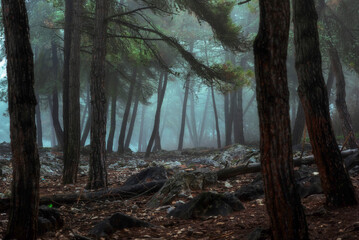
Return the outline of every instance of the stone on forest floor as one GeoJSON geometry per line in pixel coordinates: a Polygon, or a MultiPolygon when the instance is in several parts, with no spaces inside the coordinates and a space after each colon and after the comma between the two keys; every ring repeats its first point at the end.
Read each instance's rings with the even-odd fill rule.
{"type": "Polygon", "coordinates": [[[126,215],[121,213],[115,213],[115,214],[108,218],[96,224],[93,228],[89,233],[89,234],[97,239],[104,237],[108,237],[116,231],[119,230],[126,228],[141,227],[153,227],[153,225],[147,222],[126,215]]]}
{"type": "Polygon", "coordinates": [[[221,215],[222,216],[226,216],[235,211],[239,211],[244,209],[243,204],[232,194],[228,193],[222,194],[218,194],[210,192],[202,193],[193,199],[186,203],[178,206],[176,208],[169,212],[168,216],[172,216],[177,218],[186,219],[190,219],[202,217],[215,216],[221,215]]]}
{"type": "Polygon", "coordinates": [[[147,204],[148,207],[153,208],[157,208],[161,206],[171,204],[172,200],[180,194],[191,195],[191,190],[202,190],[209,186],[217,183],[217,176],[215,172],[205,171],[201,171],[185,172],[174,175],[173,178],[169,179],[161,189],[151,198],[147,204]]]}
{"type": "Polygon", "coordinates": [[[123,185],[123,186],[127,186],[154,181],[163,180],[167,179],[167,173],[164,167],[160,166],[161,167],[150,167],[146,169],[145,169],[138,173],[129,177],[125,182],[123,185]]]}
{"type": "Polygon", "coordinates": [[[249,234],[247,238],[247,240],[262,240],[269,239],[270,237],[270,230],[268,229],[257,228],[249,234]]]}
{"type": "Polygon", "coordinates": [[[51,208],[47,206],[40,206],[39,209],[38,227],[38,231],[39,235],[43,234],[50,231],[53,231],[62,227],[63,227],[64,223],[64,222],[58,210],[51,208]]]}
{"type": "Polygon", "coordinates": [[[250,183],[245,185],[238,189],[235,193],[235,195],[239,200],[244,201],[251,201],[260,198],[264,195],[263,183],[261,175],[259,175],[250,183]]]}

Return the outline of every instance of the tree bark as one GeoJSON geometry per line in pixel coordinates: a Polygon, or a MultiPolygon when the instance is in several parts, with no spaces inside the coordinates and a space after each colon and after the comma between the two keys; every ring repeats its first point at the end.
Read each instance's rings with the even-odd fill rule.
{"type": "Polygon", "coordinates": [[[113,144],[116,127],[116,116],[117,106],[116,108],[117,102],[117,87],[118,83],[117,79],[116,79],[113,84],[112,88],[111,107],[111,118],[110,129],[108,138],[107,143],[107,152],[109,153],[113,152],[113,144]]]}
{"type": "Polygon", "coordinates": [[[232,144],[232,123],[233,123],[231,119],[230,108],[229,94],[225,94],[224,97],[224,108],[225,126],[225,139],[226,137],[225,145],[227,146],[232,144]]]}
{"type": "Polygon", "coordinates": [[[347,107],[346,100],[345,79],[342,67],[339,56],[337,50],[334,46],[331,46],[329,51],[331,64],[336,80],[336,107],[340,118],[342,123],[342,127],[344,139],[349,136],[348,140],[348,144],[350,148],[358,148],[358,145],[356,141],[354,131],[352,125],[352,121],[347,107]]]}
{"type": "Polygon", "coordinates": [[[159,84],[159,86],[161,86],[162,91],[159,92],[160,95],[158,99],[155,117],[154,125],[152,133],[146,149],[145,158],[148,158],[150,155],[151,150],[157,134],[158,134],[160,122],[161,109],[164,97],[168,79],[168,74],[167,72],[165,73],[161,73],[159,84]],[[164,78],[163,83],[162,85],[161,83],[161,79],[164,78]]]}
{"type": "Polygon", "coordinates": [[[43,147],[42,132],[42,124],[41,117],[40,102],[40,98],[38,94],[36,94],[37,103],[35,113],[36,117],[36,121],[37,137],[37,143],[38,147],[43,147]]]}
{"type": "Polygon", "coordinates": [[[208,89],[208,91],[205,105],[201,125],[199,137],[199,146],[201,145],[203,136],[204,135],[207,117],[208,107],[210,100],[210,89],[208,89]]]}
{"type": "Polygon", "coordinates": [[[106,152],[106,134],[107,112],[105,85],[105,65],[107,33],[107,23],[106,19],[108,12],[109,0],[96,0],[95,17],[95,24],[91,68],[91,132],[90,136],[91,142],[91,150],[89,168],[89,177],[87,187],[89,189],[107,188],[106,152]]]}
{"type": "Polygon", "coordinates": [[[129,88],[127,101],[123,117],[121,127],[118,143],[118,152],[119,154],[123,154],[125,151],[124,144],[126,132],[127,124],[128,119],[131,107],[134,90],[136,85],[137,73],[137,68],[138,67],[134,66],[132,77],[132,80],[130,84],[130,88],[129,88]]]}
{"type": "Polygon", "coordinates": [[[138,152],[142,152],[143,142],[144,129],[142,128],[144,128],[145,114],[146,110],[146,106],[144,105],[142,105],[141,121],[139,137],[138,148],[138,152]]]}
{"type": "Polygon", "coordinates": [[[36,136],[35,113],[36,99],[34,91],[34,72],[33,55],[30,42],[28,19],[26,10],[25,1],[21,0],[16,1],[12,0],[1,0],[3,25],[4,27],[7,62],[8,98],[9,104],[10,126],[10,135],[11,141],[13,178],[11,188],[11,195],[9,217],[6,234],[3,239],[36,239],[37,231],[38,206],[39,200],[39,185],[40,165],[38,151],[36,143],[36,136]]]}
{"type": "Polygon", "coordinates": [[[190,111],[191,109],[191,116],[190,114],[192,132],[193,134],[193,138],[194,146],[197,147],[199,146],[197,126],[196,115],[195,108],[195,104],[194,95],[193,91],[191,91],[190,96],[191,105],[190,111]]]}
{"type": "Polygon", "coordinates": [[[293,146],[301,143],[302,138],[305,127],[305,117],[304,110],[300,101],[299,103],[298,101],[297,110],[294,126],[293,129],[292,142],[293,146]]]}
{"type": "Polygon", "coordinates": [[[294,177],[290,127],[289,106],[289,93],[288,89],[286,64],[290,19],[290,7],[289,0],[260,0],[260,18],[259,31],[254,43],[255,67],[257,97],[259,118],[260,122],[260,145],[261,155],[260,159],[266,199],[266,204],[271,223],[272,239],[278,240],[287,239],[309,239],[308,233],[308,229],[304,212],[301,203],[294,177]]]}
{"type": "Polygon", "coordinates": [[[218,115],[216,105],[215,99],[213,86],[211,86],[212,101],[213,105],[215,121],[216,125],[217,144],[217,147],[220,148],[221,148],[221,144],[220,131],[219,126],[218,115]]]}
{"type": "Polygon", "coordinates": [[[82,6],[82,0],[77,1],[65,0],[65,26],[64,49],[64,65],[63,110],[64,136],[64,158],[63,181],[64,184],[69,184],[77,182],[77,176],[80,153],[80,104],[79,100],[80,94],[80,47],[81,35],[80,31],[82,6]]]}
{"type": "Polygon", "coordinates": [[[183,148],[183,141],[186,122],[187,103],[188,99],[190,80],[190,74],[188,73],[186,77],[185,86],[185,92],[183,102],[182,110],[181,125],[180,133],[179,138],[178,149],[180,152],[183,148]]]}
{"type": "Polygon", "coordinates": [[[294,0],[293,4],[294,14],[294,39],[296,55],[296,68],[298,75],[299,84],[298,91],[305,113],[307,127],[313,151],[318,168],[324,193],[326,197],[326,204],[337,207],[357,204],[357,201],[352,183],[346,170],[343,165],[343,161],[338,147],[332,127],[329,110],[328,96],[322,73],[322,67],[321,56],[319,46],[319,38],[317,26],[317,14],[315,8],[314,0],[294,0]]]}

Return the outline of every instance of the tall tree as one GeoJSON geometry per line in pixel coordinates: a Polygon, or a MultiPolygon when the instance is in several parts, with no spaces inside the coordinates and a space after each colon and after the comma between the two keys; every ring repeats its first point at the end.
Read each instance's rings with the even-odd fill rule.
{"type": "MultiPolygon", "coordinates": [[[[137,115],[137,111],[139,102],[139,91],[137,91],[137,93],[135,97],[134,105],[132,111],[130,123],[128,131],[126,137],[125,145],[125,149],[128,149],[130,145],[131,140],[137,115]]],[[[140,87],[140,80],[137,85],[140,87]]]]}
{"type": "Polygon", "coordinates": [[[221,148],[221,142],[219,126],[218,115],[216,105],[215,97],[214,92],[213,85],[211,85],[211,89],[212,101],[214,113],[216,129],[217,141],[217,147],[220,148],[221,148]]]}
{"type": "Polygon", "coordinates": [[[65,21],[64,44],[64,64],[63,79],[64,77],[63,86],[63,113],[64,135],[64,158],[63,181],[64,184],[68,184],[76,182],[80,155],[80,78],[80,45],[81,35],[80,31],[81,19],[80,20],[82,10],[83,0],[74,1],[70,0],[65,0],[65,21]]]}
{"type": "Polygon", "coordinates": [[[40,102],[40,98],[39,94],[35,94],[37,100],[37,104],[35,110],[36,121],[37,135],[37,143],[38,147],[43,147],[42,132],[42,124],[41,117],[40,102]]]}
{"type": "Polygon", "coordinates": [[[111,110],[110,129],[107,144],[107,152],[111,153],[113,150],[113,144],[116,127],[116,115],[117,107],[116,109],[117,101],[117,86],[118,80],[116,79],[114,79],[112,86],[111,106],[111,110]]]}
{"type": "Polygon", "coordinates": [[[108,11],[109,0],[96,0],[95,17],[95,22],[93,46],[91,69],[91,135],[91,147],[89,177],[87,188],[92,189],[107,187],[106,155],[106,127],[107,113],[105,89],[105,66],[107,31],[107,23],[106,19],[108,11]]]}
{"type": "Polygon", "coordinates": [[[185,84],[185,92],[183,100],[182,110],[181,125],[179,138],[178,149],[179,150],[181,151],[183,149],[183,145],[184,133],[186,123],[187,105],[190,83],[190,73],[188,73],[186,77],[185,84]]]}
{"type": "Polygon", "coordinates": [[[344,166],[331,124],[327,91],[322,73],[322,66],[321,55],[319,47],[319,36],[317,26],[317,20],[318,18],[315,7],[314,0],[294,0],[293,4],[294,14],[294,38],[296,57],[296,67],[299,83],[298,92],[304,109],[307,127],[320,177],[323,190],[326,197],[326,201],[328,205],[337,206],[345,206],[357,204],[357,200],[355,194],[354,189],[349,176],[344,166]]]}
{"type": "Polygon", "coordinates": [[[7,62],[8,98],[9,104],[10,126],[10,132],[12,155],[13,181],[11,187],[11,195],[9,216],[9,220],[6,233],[4,239],[36,239],[39,197],[39,185],[40,165],[36,139],[35,111],[36,99],[34,91],[34,70],[33,55],[30,43],[28,19],[24,0],[2,0],[1,5],[5,36],[5,42],[7,62]]]}
{"type": "Polygon", "coordinates": [[[260,21],[258,34],[254,43],[256,86],[258,109],[260,124],[260,146],[261,154],[260,161],[265,190],[267,210],[269,214],[271,224],[272,238],[276,240],[289,239],[309,239],[307,226],[305,216],[294,179],[293,162],[291,143],[290,121],[289,112],[289,93],[288,89],[286,64],[290,19],[290,7],[289,0],[260,0],[260,21]]]}

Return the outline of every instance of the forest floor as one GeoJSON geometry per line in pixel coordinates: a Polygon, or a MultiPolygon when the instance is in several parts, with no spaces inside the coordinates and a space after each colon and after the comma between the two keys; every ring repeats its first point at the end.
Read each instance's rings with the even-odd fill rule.
{"type": "MultiPolygon", "coordinates": [[[[58,208],[65,222],[64,227],[54,232],[45,233],[40,239],[75,239],[76,234],[90,238],[89,231],[100,221],[118,212],[126,214],[151,223],[157,227],[145,228],[130,228],[116,231],[109,239],[248,239],[249,234],[258,228],[269,229],[269,219],[266,212],[264,197],[248,202],[243,202],[245,209],[225,216],[210,217],[192,220],[181,220],[167,217],[167,208],[150,209],[145,206],[151,196],[140,196],[128,200],[119,199],[94,201],[85,203],[80,201],[72,204],[64,204],[58,208]]],[[[323,194],[315,194],[302,200],[305,210],[309,229],[310,239],[359,240],[359,206],[343,208],[334,210],[324,208],[325,199],[323,194]]],[[[130,162],[134,158],[143,160],[143,155],[135,153],[120,157],[116,154],[109,154],[108,159],[108,165],[116,166],[108,169],[108,181],[110,189],[118,187],[130,176],[147,167],[144,163],[142,167],[126,166],[126,162],[130,162]],[[119,161],[123,164],[118,165],[119,161]]],[[[61,175],[57,174],[53,176],[41,176],[40,189],[40,196],[79,192],[84,191],[87,179],[86,173],[82,171],[76,184],[65,186],[61,184],[61,175]]],[[[188,155],[180,155],[176,152],[167,152],[159,156],[155,154],[146,161],[149,165],[151,161],[158,160],[181,162],[177,165],[177,169],[187,171],[205,167],[214,170],[219,168],[197,164],[185,165],[186,161],[194,156],[188,155]]],[[[258,174],[247,174],[238,176],[226,181],[221,181],[206,190],[220,192],[233,192],[252,181],[258,174]]],[[[8,172],[1,175],[0,192],[9,195],[11,176],[8,172]]],[[[8,217],[6,213],[0,213],[0,240],[6,228],[8,217]]],[[[351,178],[359,198],[359,174],[351,178]]],[[[62,155],[60,152],[50,151],[60,160],[62,155]]],[[[86,162],[89,155],[82,155],[82,161],[86,162]]],[[[193,191],[191,195],[196,196],[200,191],[193,191]]]]}

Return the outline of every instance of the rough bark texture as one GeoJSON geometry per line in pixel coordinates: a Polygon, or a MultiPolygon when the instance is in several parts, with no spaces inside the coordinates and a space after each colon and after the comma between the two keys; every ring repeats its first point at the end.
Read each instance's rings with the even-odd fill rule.
{"type": "Polygon", "coordinates": [[[107,25],[106,20],[108,9],[109,0],[96,0],[95,17],[95,23],[92,60],[91,67],[91,132],[90,136],[91,140],[91,150],[89,168],[89,176],[87,188],[92,189],[96,189],[104,187],[107,187],[106,155],[106,121],[107,115],[105,87],[105,66],[107,31],[107,25]]]}
{"type": "Polygon", "coordinates": [[[2,13],[5,36],[5,43],[7,59],[8,99],[9,100],[10,132],[12,155],[13,181],[12,180],[9,219],[6,233],[3,239],[36,239],[39,195],[39,176],[40,164],[36,141],[35,110],[36,100],[33,86],[34,84],[34,76],[33,55],[30,44],[29,35],[28,19],[26,10],[25,1],[21,0],[16,1],[12,0],[2,0],[2,13]]]}
{"type": "Polygon", "coordinates": [[[58,92],[57,83],[59,71],[58,68],[58,57],[56,44],[53,42],[51,43],[52,55],[52,60],[54,77],[55,85],[54,83],[54,88],[52,94],[52,104],[49,105],[52,106],[51,110],[53,127],[54,127],[59,147],[63,147],[64,135],[59,119],[59,107],[58,92]]]}
{"type": "Polygon", "coordinates": [[[183,148],[183,142],[185,126],[186,118],[187,105],[189,90],[190,78],[189,80],[190,76],[189,73],[186,77],[185,88],[185,92],[183,101],[182,112],[181,124],[180,133],[179,137],[178,150],[182,150],[183,148]]]}
{"type": "Polygon", "coordinates": [[[217,142],[217,147],[220,148],[221,148],[221,144],[220,131],[219,126],[218,115],[216,105],[215,99],[213,86],[211,86],[211,90],[212,100],[214,112],[216,128],[217,142]]]}
{"type": "Polygon", "coordinates": [[[288,40],[290,20],[290,7],[289,0],[260,0],[260,20],[259,31],[254,43],[255,67],[258,109],[260,124],[260,134],[261,166],[264,183],[267,210],[270,218],[272,235],[272,239],[282,240],[283,239],[309,239],[305,215],[301,203],[294,177],[291,141],[289,109],[289,93],[288,89],[286,64],[288,40]]]}
{"type": "Polygon", "coordinates": [[[113,144],[116,127],[116,114],[117,108],[116,110],[117,100],[117,85],[118,81],[116,79],[113,84],[112,89],[111,106],[111,110],[110,129],[107,144],[107,152],[111,153],[113,150],[113,144]]]}
{"type": "Polygon", "coordinates": [[[164,84],[161,84],[161,80],[159,83],[159,87],[161,85],[163,86],[161,88],[162,90],[157,94],[161,95],[159,96],[156,110],[154,125],[152,133],[146,149],[145,157],[148,158],[150,155],[151,149],[156,137],[157,134],[158,136],[160,121],[161,109],[164,97],[168,79],[168,73],[166,72],[167,73],[162,73],[160,79],[164,78],[163,83],[164,84]]]}
{"type": "Polygon", "coordinates": [[[128,93],[128,96],[126,105],[122,121],[120,133],[118,143],[118,153],[123,154],[125,151],[124,145],[126,132],[127,124],[128,119],[131,107],[133,94],[134,93],[134,89],[136,85],[137,73],[137,67],[135,66],[133,70],[132,79],[128,93]]]}
{"type": "Polygon", "coordinates": [[[345,79],[342,67],[338,53],[336,48],[332,46],[329,51],[331,64],[336,80],[336,107],[340,118],[342,123],[342,127],[344,139],[348,137],[348,143],[347,143],[350,148],[358,148],[353,130],[351,118],[347,107],[346,100],[345,79]]]}
{"type": "Polygon", "coordinates": [[[81,22],[82,0],[77,1],[65,0],[65,28],[64,51],[64,65],[63,110],[64,136],[64,159],[63,182],[65,184],[70,184],[76,182],[80,155],[80,104],[79,100],[80,96],[80,40],[81,36],[80,29],[81,22]]]}
{"type": "Polygon", "coordinates": [[[295,120],[293,130],[292,138],[292,142],[293,146],[301,143],[302,138],[305,127],[305,117],[304,110],[301,103],[299,101],[297,108],[295,120]]]}
{"type": "Polygon", "coordinates": [[[37,93],[36,97],[37,101],[36,110],[36,120],[37,138],[37,143],[38,147],[43,147],[42,132],[42,123],[41,118],[40,101],[40,97],[37,93]]]}
{"type": "Polygon", "coordinates": [[[296,55],[296,67],[299,83],[298,91],[305,113],[306,122],[308,131],[321,180],[321,182],[326,199],[328,205],[337,206],[345,206],[357,204],[354,189],[348,174],[344,166],[331,124],[327,91],[322,73],[322,69],[321,56],[319,46],[319,37],[317,27],[317,15],[313,0],[294,0],[293,4],[294,14],[294,39],[296,55]]]}

